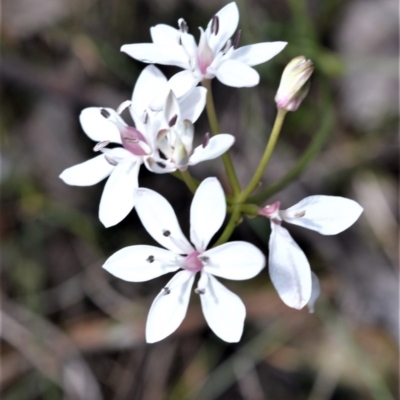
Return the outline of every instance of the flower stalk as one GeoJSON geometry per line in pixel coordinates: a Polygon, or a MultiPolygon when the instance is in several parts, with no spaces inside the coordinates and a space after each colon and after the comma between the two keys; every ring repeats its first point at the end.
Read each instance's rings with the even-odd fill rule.
{"type": "MultiPolygon", "coordinates": [[[[206,105],[206,109],[212,135],[217,135],[221,133],[215,109],[213,97],[212,90],[211,80],[207,79],[202,80],[202,84],[207,90],[206,105]]],[[[228,178],[232,189],[233,195],[236,196],[240,193],[240,185],[235,171],[234,166],[228,152],[222,154],[222,158],[226,172],[228,178]]]]}
{"type": "Polygon", "coordinates": [[[272,131],[262,158],[257,169],[247,187],[235,197],[236,201],[232,206],[232,215],[225,229],[217,241],[214,246],[217,246],[224,243],[229,239],[235,228],[240,222],[243,213],[246,213],[242,207],[243,207],[246,201],[253,191],[256,189],[264,171],[270,159],[276,144],[286,115],[287,111],[283,109],[278,109],[277,115],[274,124],[272,131]]]}

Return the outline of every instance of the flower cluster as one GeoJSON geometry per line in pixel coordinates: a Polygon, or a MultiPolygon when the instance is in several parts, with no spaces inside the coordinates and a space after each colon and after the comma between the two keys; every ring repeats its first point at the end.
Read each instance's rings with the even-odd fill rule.
{"type": "Polygon", "coordinates": [[[243,280],[255,277],[266,265],[265,254],[252,244],[242,241],[229,241],[230,236],[245,214],[266,217],[271,221],[268,267],[272,282],[284,303],[298,310],[308,305],[311,312],[320,290],[318,279],[311,271],[307,258],[281,222],[291,223],[328,235],[336,234],[352,226],[363,210],[355,201],[334,196],[309,196],[287,210],[280,210],[280,201],[262,208],[248,202],[249,197],[256,189],[274,148],[286,111],[295,111],[306,96],[309,79],[313,71],[312,62],[300,56],[291,61],[285,70],[275,99],[278,110],[277,119],[263,157],[252,179],[245,188],[241,189],[228,151],[236,140],[232,134],[220,132],[213,105],[210,80],[215,77],[224,84],[235,87],[250,87],[258,84],[259,76],[253,66],[266,62],[284,49],[286,42],[261,43],[239,47],[241,31],[237,31],[239,12],[235,3],[230,3],[213,16],[205,30],[201,28],[198,45],[185,20],[179,19],[177,28],[161,24],[151,28],[152,43],[123,45],[121,50],[136,59],[151,64],[144,69],[138,78],[131,97],[116,109],[91,107],[83,110],[80,116],[81,126],[89,138],[97,142],[93,149],[98,155],[87,161],[64,170],[59,177],[68,185],[89,186],[108,178],[100,201],[99,218],[106,228],[118,224],[135,208],[141,222],[148,232],[163,248],[145,245],[136,245],[124,248],[110,257],[103,267],[117,278],[133,282],[142,282],[179,270],[161,290],[151,306],[146,325],[146,340],[151,343],[164,339],[178,328],[186,314],[193,285],[198,272],[200,276],[195,291],[199,296],[204,317],[215,335],[228,342],[237,342],[241,339],[246,311],[242,300],[214,277],[243,280]],[[166,199],[152,190],[139,187],[138,177],[141,164],[155,174],[175,173],[179,175],[194,195],[190,211],[190,241],[184,236],[172,207],[166,199]],[[188,167],[222,156],[231,192],[229,199],[216,177],[210,177],[199,183],[191,177],[188,167]],[[211,133],[205,133],[201,145],[194,148],[194,125],[207,104],[211,133]],[[184,69],[168,80],[159,69],[152,64],[174,65],[184,69]],[[211,240],[224,224],[228,211],[230,218],[218,240],[210,247],[211,240]],[[120,114],[128,110],[133,123],[126,123],[120,114]]]}

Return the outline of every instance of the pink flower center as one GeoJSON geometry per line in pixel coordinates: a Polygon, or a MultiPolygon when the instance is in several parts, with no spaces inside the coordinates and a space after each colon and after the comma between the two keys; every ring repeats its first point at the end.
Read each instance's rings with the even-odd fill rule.
{"type": "Polygon", "coordinates": [[[263,208],[259,210],[258,209],[258,214],[262,216],[264,216],[271,219],[277,217],[279,217],[280,201],[277,201],[271,205],[268,205],[263,208]]]}
{"type": "Polygon", "coordinates": [[[207,71],[207,68],[210,66],[214,59],[214,54],[207,41],[205,33],[201,30],[201,35],[198,50],[197,56],[198,66],[202,75],[206,75],[207,71]]]}
{"type": "Polygon", "coordinates": [[[196,251],[195,251],[186,256],[186,257],[183,262],[182,268],[189,271],[194,272],[198,272],[202,270],[203,266],[203,264],[199,258],[200,252],[196,251]]]}
{"type": "Polygon", "coordinates": [[[148,145],[146,140],[143,134],[135,128],[129,126],[125,127],[120,131],[122,143],[125,149],[126,149],[135,155],[139,156],[143,156],[149,154],[145,150],[148,145]]]}

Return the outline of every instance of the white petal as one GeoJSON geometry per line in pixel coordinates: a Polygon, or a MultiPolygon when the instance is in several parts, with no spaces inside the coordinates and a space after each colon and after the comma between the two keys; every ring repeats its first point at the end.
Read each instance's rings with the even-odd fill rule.
{"type": "Polygon", "coordinates": [[[236,30],[239,20],[239,11],[235,2],[232,2],[223,7],[216,15],[219,20],[219,30],[217,35],[211,33],[211,27],[212,21],[211,19],[207,27],[207,32],[210,36],[209,37],[209,45],[215,54],[221,50],[225,45],[229,38],[230,39],[236,30]]]}
{"type": "Polygon", "coordinates": [[[251,67],[239,61],[235,60],[227,60],[222,62],[218,68],[215,72],[217,78],[223,83],[229,86],[238,87],[251,87],[257,85],[259,82],[259,76],[258,72],[251,67]]]}
{"type": "Polygon", "coordinates": [[[217,136],[211,137],[206,147],[204,147],[201,145],[195,148],[194,151],[189,160],[189,165],[194,165],[199,163],[203,161],[214,159],[218,157],[224,153],[234,144],[235,140],[234,136],[227,134],[218,134],[217,136]]]}
{"type": "Polygon", "coordinates": [[[166,248],[178,254],[188,254],[195,250],[183,235],[174,211],[169,202],[161,195],[149,189],[141,188],[136,191],[136,210],[141,221],[148,233],[160,244],[166,248]],[[168,230],[169,235],[165,236],[168,230]]]}
{"type": "Polygon", "coordinates": [[[153,43],[160,45],[167,46],[175,46],[179,44],[179,39],[181,34],[179,30],[168,25],[164,24],[159,24],[150,28],[151,38],[152,36],[153,43]]]}
{"type": "Polygon", "coordinates": [[[150,43],[142,43],[138,44],[123,45],[120,50],[133,58],[146,63],[155,63],[165,65],[172,65],[184,68],[188,68],[188,59],[182,48],[178,44],[175,46],[166,46],[150,43]]]}
{"type": "Polygon", "coordinates": [[[177,98],[181,98],[185,96],[200,82],[201,78],[196,78],[190,70],[186,70],[176,73],[168,82],[169,86],[174,93],[177,98]]]}
{"type": "Polygon", "coordinates": [[[109,257],[102,267],[115,276],[126,281],[135,282],[143,282],[177,270],[180,268],[177,264],[177,255],[167,250],[152,246],[144,245],[138,245],[124,248],[109,257]]]}
{"type": "Polygon", "coordinates": [[[283,226],[271,222],[271,234],[269,244],[269,271],[271,280],[283,302],[290,307],[300,309],[304,307],[310,299],[311,295],[311,273],[308,261],[304,253],[292,238],[287,230],[283,226]]]}
{"type": "Polygon", "coordinates": [[[153,343],[161,340],[173,333],[180,325],[186,314],[192,286],[194,281],[195,274],[188,271],[181,271],[176,274],[168,283],[155,299],[149,311],[146,327],[146,342],[153,343]]]}
{"type": "Polygon", "coordinates": [[[163,109],[165,119],[169,126],[169,121],[173,118],[178,117],[176,118],[180,119],[180,109],[179,104],[175,95],[173,91],[169,91],[169,92],[165,100],[165,103],[163,109]]]}
{"type": "Polygon", "coordinates": [[[181,112],[181,118],[184,120],[188,120],[194,123],[198,118],[204,109],[206,103],[206,99],[207,91],[204,87],[195,87],[188,95],[183,98],[178,100],[181,112]]]}
{"type": "Polygon", "coordinates": [[[99,218],[106,228],[115,225],[121,221],[127,216],[134,206],[135,200],[134,192],[138,185],[138,175],[141,162],[140,158],[133,157],[122,161],[115,167],[104,188],[100,203],[99,212],[99,218]]]}
{"type": "Polygon", "coordinates": [[[167,85],[167,79],[159,69],[153,65],[149,65],[142,71],[137,80],[132,97],[132,106],[133,116],[143,116],[144,111],[148,108],[154,99],[166,89],[167,85]]]}
{"type": "Polygon", "coordinates": [[[102,154],[87,161],[66,169],[63,171],[59,177],[66,183],[69,185],[80,186],[90,186],[95,184],[99,182],[108,176],[112,171],[115,167],[108,162],[103,154],[102,154]]]}
{"type": "Polygon", "coordinates": [[[242,62],[250,66],[254,66],[265,62],[269,60],[278,54],[284,49],[287,44],[286,42],[265,42],[241,47],[233,51],[229,59],[234,59],[242,62]]]}
{"type": "Polygon", "coordinates": [[[198,188],[195,194],[191,205],[190,216],[190,223],[191,227],[190,232],[191,241],[195,246],[196,250],[202,252],[206,249],[209,242],[214,235],[222,225],[226,215],[226,202],[224,192],[221,185],[217,179],[212,177],[204,180],[198,188]]]}
{"type": "Polygon", "coordinates": [[[249,243],[240,241],[236,241],[226,243],[211,249],[203,253],[202,256],[209,258],[204,267],[204,271],[213,275],[233,280],[244,280],[252,278],[258,274],[265,266],[266,262],[264,254],[255,246],[249,243]]]}
{"type": "Polygon", "coordinates": [[[319,280],[315,273],[311,272],[312,282],[312,290],[310,299],[307,305],[308,308],[310,313],[314,313],[315,303],[316,301],[320,295],[321,291],[319,280]]]}
{"type": "Polygon", "coordinates": [[[190,57],[196,59],[198,52],[198,47],[194,38],[192,34],[187,33],[183,33],[180,38],[183,47],[185,51],[189,58],[190,57]]]}
{"type": "MultiPolygon", "coordinates": [[[[116,114],[115,110],[108,108],[90,107],[92,108],[87,108],[82,111],[79,118],[82,127],[85,132],[89,138],[95,141],[101,142],[106,140],[115,143],[122,143],[119,130],[115,124],[101,114],[101,110],[103,109],[107,111],[111,114],[116,114]]],[[[122,122],[124,125],[126,124],[122,122]]]]}
{"type": "Polygon", "coordinates": [[[199,294],[203,313],[209,326],[216,335],[223,340],[231,343],[239,341],[242,335],[246,313],[245,307],[241,299],[235,294],[229,290],[211,275],[203,272],[199,281],[198,287],[199,291],[204,290],[204,294],[199,294]]]}
{"type": "Polygon", "coordinates": [[[355,223],[364,209],[358,203],[353,200],[341,197],[317,195],[308,197],[286,210],[280,212],[281,217],[286,221],[292,224],[298,225],[318,232],[324,235],[332,235],[337,234],[345,230],[355,223]]]}

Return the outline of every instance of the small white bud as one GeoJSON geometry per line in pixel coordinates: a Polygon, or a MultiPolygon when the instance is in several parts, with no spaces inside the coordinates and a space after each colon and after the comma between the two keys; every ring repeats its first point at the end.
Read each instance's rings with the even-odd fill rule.
{"type": "Polygon", "coordinates": [[[296,111],[307,94],[309,87],[309,81],[314,69],[312,61],[307,59],[303,56],[298,56],[290,61],[284,70],[281,80],[275,99],[278,108],[288,111],[296,111]]]}

